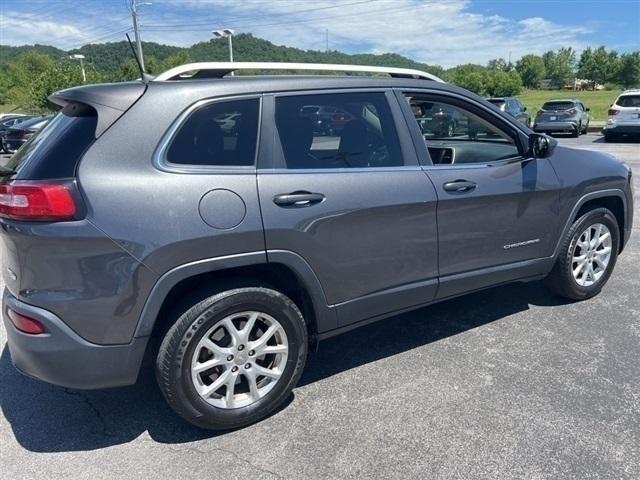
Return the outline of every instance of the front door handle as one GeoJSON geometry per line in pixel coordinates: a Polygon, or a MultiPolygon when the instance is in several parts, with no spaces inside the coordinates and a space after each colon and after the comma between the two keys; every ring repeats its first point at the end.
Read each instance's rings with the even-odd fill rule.
{"type": "Polygon", "coordinates": [[[478,185],[474,182],[463,180],[456,180],[449,182],[443,184],[443,189],[448,192],[461,193],[465,193],[474,190],[478,185]]]}
{"type": "Polygon", "coordinates": [[[273,200],[276,205],[283,207],[305,207],[322,202],[326,198],[323,194],[304,191],[297,191],[292,193],[276,195],[273,200]]]}

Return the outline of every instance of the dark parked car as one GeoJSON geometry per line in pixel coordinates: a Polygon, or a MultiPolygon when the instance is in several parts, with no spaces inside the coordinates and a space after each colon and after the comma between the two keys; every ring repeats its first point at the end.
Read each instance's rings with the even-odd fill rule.
{"type": "Polygon", "coordinates": [[[535,133],[476,95],[419,71],[376,67],[273,64],[250,65],[252,70],[299,69],[386,72],[390,77],[344,76],[224,76],[240,67],[233,64],[205,64],[176,67],[150,81],[86,86],[63,90],[49,98],[64,108],[43,130],[28,141],[0,172],[0,235],[5,283],[3,311],[12,361],[26,375],[71,388],[101,388],[134,384],[145,358],[154,363],[159,386],[171,407],[187,421],[204,428],[230,429],[258,421],[283,404],[301,376],[308,355],[319,341],[376,320],[491,286],[543,279],[553,293],[575,300],[593,297],[604,287],[632,231],[633,193],[630,167],[606,153],[561,147],[554,138],[535,133]],[[420,129],[415,113],[428,105],[459,118],[454,136],[436,137],[420,129]],[[348,112],[352,118],[334,138],[317,131],[304,109],[311,105],[348,112]],[[219,122],[233,117],[233,128],[224,129],[219,122]],[[196,71],[189,80],[181,75],[196,71]]]}
{"type": "Polygon", "coordinates": [[[341,130],[349,121],[353,119],[352,115],[348,112],[332,106],[305,105],[301,109],[300,116],[307,118],[311,121],[314,127],[314,131],[327,135],[333,135],[341,130]]]}
{"type": "Polygon", "coordinates": [[[492,97],[487,99],[488,102],[493,104],[502,111],[508,113],[527,126],[531,126],[531,118],[527,111],[527,107],[523,105],[517,97],[492,97]]]}
{"type": "Polygon", "coordinates": [[[544,103],[541,109],[538,111],[534,120],[533,130],[537,132],[552,133],[569,133],[575,137],[587,132],[590,120],[589,109],[585,107],[581,101],[573,99],[567,100],[555,100],[544,103]]]}
{"type": "Polygon", "coordinates": [[[18,123],[7,129],[2,137],[2,144],[3,150],[9,153],[12,153],[19,149],[30,138],[47,124],[47,122],[53,117],[49,116],[42,116],[38,117],[34,117],[21,123],[18,123]]]}
{"type": "Polygon", "coordinates": [[[20,115],[6,115],[0,119],[0,150],[4,151],[4,138],[8,129],[33,118],[32,116],[20,115]]]}

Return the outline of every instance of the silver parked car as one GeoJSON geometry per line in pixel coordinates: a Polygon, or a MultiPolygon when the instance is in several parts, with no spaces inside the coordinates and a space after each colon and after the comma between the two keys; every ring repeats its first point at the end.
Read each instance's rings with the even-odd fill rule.
{"type": "Polygon", "coordinates": [[[561,99],[546,102],[537,113],[533,125],[533,130],[537,132],[548,133],[569,133],[576,138],[582,133],[586,133],[590,122],[589,108],[586,108],[582,102],[576,99],[561,99]]]}

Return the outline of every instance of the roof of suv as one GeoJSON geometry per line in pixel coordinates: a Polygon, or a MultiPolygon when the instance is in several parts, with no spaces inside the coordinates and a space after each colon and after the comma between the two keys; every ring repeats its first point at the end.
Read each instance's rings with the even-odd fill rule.
{"type": "Polygon", "coordinates": [[[61,105],[74,101],[91,104],[98,104],[122,111],[147,89],[159,93],[166,92],[167,95],[183,95],[191,99],[199,97],[204,98],[221,95],[239,95],[280,92],[285,91],[306,91],[336,89],[402,88],[407,89],[428,89],[452,92],[479,100],[482,98],[455,85],[420,79],[361,76],[340,76],[318,75],[306,76],[294,75],[258,76],[241,75],[232,77],[181,80],[175,81],[152,81],[146,84],[141,81],[136,81],[80,86],[56,92],[49,98],[52,102],[61,105]]]}

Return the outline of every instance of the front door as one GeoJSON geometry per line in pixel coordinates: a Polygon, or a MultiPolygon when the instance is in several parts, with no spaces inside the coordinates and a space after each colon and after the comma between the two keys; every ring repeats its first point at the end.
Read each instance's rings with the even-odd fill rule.
{"type": "Polygon", "coordinates": [[[382,91],[354,92],[265,96],[263,139],[273,138],[273,144],[261,159],[272,156],[259,170],[258,186],[265,231],[267,251],[284,250],[297,254],[309,264],[321,283],[328,304],[337,309],[339,326],[433,300],[437,286],[437,239],[435,190],[417,162],[413,145],[406,129],[396,128],[398,121],[404,122],[395,97],[382,91]],[[265,132],[273,125],[277,126],[272,135],[265,132]]]}
{"type": "Polygon", "coordinates": [[[440,286],[438,297],[445,297],[497,283],[535,274],[539,268],[543,271],[543,263],[537,261],[553,254],[559,230],[559,181],[548,160],[526,158],[515,130],[491,113],[463,100],[425,94],[406,93],[413,113],[435,110],[450,118],[455,125],[453,132],[431,127],[430,123],[418,121],[432,165],[425,165],[425,170],[435,186],[438,197],[439,264],[440,286]]]}

